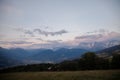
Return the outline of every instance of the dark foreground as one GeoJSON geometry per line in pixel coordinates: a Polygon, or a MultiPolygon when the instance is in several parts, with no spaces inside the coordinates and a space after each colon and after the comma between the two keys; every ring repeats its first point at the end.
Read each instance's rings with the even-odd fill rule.
{"type": "Polygon", "coordinates": [[[0,76],[0,80],[120,80],[120,70],[95,70],[91,71],[74,71],[58,72],[22,72],[6,73],[1,73],[0,76]]]}

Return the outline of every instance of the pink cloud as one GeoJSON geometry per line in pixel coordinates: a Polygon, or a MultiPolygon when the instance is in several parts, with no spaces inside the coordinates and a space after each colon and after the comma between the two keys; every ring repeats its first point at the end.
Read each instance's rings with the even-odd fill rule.
{"type": "Polygon", "coordinates": [[[83,35],[75,37],[75,41],[78,42],[93,42],[98,41],[96,42],[105,41],[116,40],[120,40],[120,33],[116,32],[104,32],[102,31],[101,33],[97,34],[98,33],[94,34],[91,34],[83,35]]]}

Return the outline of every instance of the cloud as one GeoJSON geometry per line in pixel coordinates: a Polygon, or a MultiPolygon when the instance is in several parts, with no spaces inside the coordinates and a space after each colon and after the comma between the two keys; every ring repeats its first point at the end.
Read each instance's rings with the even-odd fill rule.
{"type": "MultiPolygon", "coordinates": [[[[67,41],[59,40],[61,39],[55,40],[43,40],[42,38],[43,43],[34,43],[26,47],[27,48],[35,49],[38,48],[44,48],[51,49],[64,48],[69,48],[73,47],[71,43],[70,45],[67,41]]],[[[39,38],[36,39],[39,40],[39,38]]],[[[40,40],[41,42],[41,39],[40,40]]]]}
{"type": "Polygon", "coordinates": [[[68,31],[62,30],[61,30],[54,32],[45,31],[37,28],[32,30],[18,28],[15,30],[20,31],[27,35],[34,36],[36,36],[31,40],[30,40],[32,38],[28,37],[29,38],[29,41],[33,41],[32,42],[22,41],[0,41],[0,44],[1,46],[8,45],[6,46],[10,45],[10,47],[17,46],[15,47],[31,48],[56,48],[65,47],[70,48],[78,46],[79,44],[88,45],[85,43],[92,43],[89,45],[93,45],[93,43],[98,42],[105,42],[107,45],[107,42],[115,41],[116,43],[117,45],[119,41],[120,43],[120,33],[116,32],[111,31],[113,32],[102,30],[98,30],[95,32],[94,30],[93,34],[91,31],[91,33],[78,36],[77,36],[72,40],[65,41],[63,40],[64,41],[60,40],[50,40],[50,38],[49,37],[47,38],[41,38],[41,36],[40,36],[39,37],[35,35],[41,34],[40,35],[49,36],[50,34],[50,36],[61,35],[67,32],[68,31]]]}
{"type": "Polygon", "coordinates": [[[32,44],[33,42],[21,41],[0,41],[0,44],[12,44],[10,45],[19,44],[17,45],[22,44],[32,44]]]}
{"type": "Polygon", "coordinates": [[[67,33],[67,31],[66,30],[62,30],[54,32],[42,31],[44,30],[38,29],[34,29],[34,32],[37,32],[42,35],[47,36],[49,35],[53,36],[57,35],[61,35],[65,33],[67,33]]]}
{"type": "Polygon", "coordinates": [[[28,47],[29,50],[29,47],[27,46],[33,45],[31,44],[35,44],[33,42],[21,41],[0,41],[0,46],[6,48],[19,48],[17,47],[22,48],[27,48],[28,47]]]}
{"type": "Polygon", "coordinates": [[[32,37],[34,37],[35,36],[33,32],[29,30],[24,30],[24,33],[30,35],[32,37]]]}
{"type": "Polygon", "coordinates": [[[37,40],[44,41],[42,38],[34,38],[37,40]]]}
{"type": "Polygon", "coordinates": [[[31,49],[36,48],[34,49],[39,48],[44,48],[51,49],[58,48],[62,48],[67,47],[67,49],[69,45],[66,43],[60,40],[47,40],[46,43],[37,43],[36,45],[36,43],[29,46],[27,47],[29,48],[33,48],[31,49]]]}
{"type": "Polygon", "coordinates": [[[83,46],[87,47],[85,46],[89,46],[94,45],[92,44],[96,42],[100,43],[98,42],[102,43],[106,43],[107,45],[107,42],[116,41],[113,43],[118,44],[120,43],[120,33],[114,32],[109,32],[107,33],[95,34],[91,34],[83,35],[75,37],[75,39],[70,41],[69,39],[69,41],[55,40],[44,40],[40,38],[36,38],[34,39],[40,40],[40,41],[36,42],[32,41],[34,42],[22,41],[0,41],[0,45],[3,47],[18,47],[30,49],[31,47],[31,49],[36,48],[46,48],[51,49],[56,48],[54,49],[63,47],[65,48],[67,47],[68,48],[72,48],[78,46],[80,43],[80,46],[84,47],[83,46]],[[39,42],[41,41],[42,41],[43,42],[39,42]]]}
{"type": "Polygon", "coordinates": [[[100,31],[98,35],[97,32],[94,34],[88,34],[75,37],[75,41],[82,42],[91,42],[100,41],[104,41],[117,40],[119,41],[120,39],[120,33],[116,32],[110,32],[106,31],[108,32],[102,31],[100,31]]]}
{"type": "Polygon", "coordinates": [[[62,40],[47,40],[48,43],[58,43],[62,42],[62,40]]]}
{"type": "Polygon", "coordinates": [[[61,35],[69,32],[63,29],[64,30],[61,30],[54,32],[45,31],[37,28],[32,30],[25,29],[21,28],[15,28],[14,30],[20,31],[24,33],[24,34],[31,35],[29,36],[34,37],[36,33],[37,34],[42,35],[46,36],[46,37],[50,35],[50,36],[61,35]]]}
{"type": "Polygon", "coordinates": [[[33,42],[21,41],[13,41],[9,43],[13,44],[32,44],[33,42]]]}
{"type": "Polygon", "coordinates": [[[31,35],[29,36],[34,37],[35,36],[33,32],[33,31],[27,29],[21,28],[14,28],[12,29],[23,33],[24,33],[24,37],[26,35],[31,35]]]}
{"type": "Polygon", "coordinates": [[[98,39],[103,37],[103,35],[102,34],[98,34],[96,35],[88,35],[78,36],[74,38],[76,39],[98,39]]]}
{"type": "Polygon", "coordinates": [[[100,30],[96,30],[91,32],[87,32],[86,34],[93,34],[100,33],[104,33],[109,32],[103,29],[98,29],[100,30]]]}

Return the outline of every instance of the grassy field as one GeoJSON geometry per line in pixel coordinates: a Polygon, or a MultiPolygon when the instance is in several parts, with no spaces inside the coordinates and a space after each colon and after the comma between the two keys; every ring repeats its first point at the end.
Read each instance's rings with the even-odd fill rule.
{"type": "Polygon", "coordinates": [[[0,73],[0,80],[120,80],[120,70],[96,70],[94,71],[74,71],[58,72],[24,72],[8,73],[0,73]]]}

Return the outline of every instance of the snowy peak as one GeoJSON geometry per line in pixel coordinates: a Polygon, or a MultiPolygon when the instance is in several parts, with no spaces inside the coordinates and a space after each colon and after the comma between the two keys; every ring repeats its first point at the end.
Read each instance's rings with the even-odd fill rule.
{"type": "Polygon", "coordinates": [[[100,42],[86,42],[80,43],[78,47],[90,50],[95,51],[100,50],[111,47],[117,45],[119,45],[120,43],[120,41],[114,40],[110,41],[106,41],[100,42]]]}

